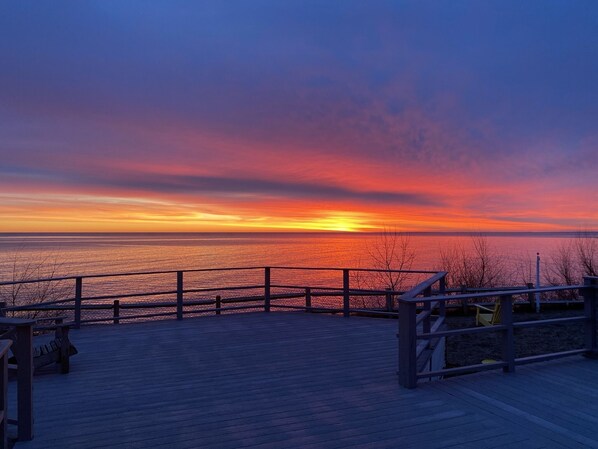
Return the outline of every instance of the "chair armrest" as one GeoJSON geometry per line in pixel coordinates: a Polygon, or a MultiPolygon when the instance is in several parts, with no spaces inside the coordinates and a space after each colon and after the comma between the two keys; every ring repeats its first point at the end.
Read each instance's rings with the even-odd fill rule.
{"type": "Polygon", "coordinates": [[[56,317],[48,317],[36,318],[36,319],[38,322],[43,321],[48,321],[52,322],[52,321],[57,324],[61,324],[66,318],[65,316],[58,316],[56,317]]]}
{"type": "Polygon", "coordinates": [[[491,309],[485,306],[477,304],[474,304],[474,306],[478,309],[478,313],[481,310],[486,311],[492,313],[494,312],[494,309],[491,309]]]}
{"type": "Polygon", "coordinates": [[[68,334],[69,328],[75,323],[69,322],[63,322],[66,317],[49,317],[40,319],[37,321],[54,321],[54,323],[34,327],[34,330],[43,331],[48,331],[55,330],[55,338],[59,338],[64,334],[68,334]]]}

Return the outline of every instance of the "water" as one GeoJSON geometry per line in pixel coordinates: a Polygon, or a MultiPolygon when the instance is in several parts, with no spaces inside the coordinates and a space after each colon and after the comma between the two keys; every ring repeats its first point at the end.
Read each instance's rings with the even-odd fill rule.
{"type": "MultiPolygon", "coordinates": [[[[17,278],[42,278],[62,276],[83,276],[118,273],[236,267],[290,266],[295,267],[340,267],[381,268],[371,261],[370,253],[381,246],[381,236],[373,234],[321,233],[201,233],[151,234],[136,233],[132,234],[0,234],[0,280],[8,281],[17,278]]],[[[122,277],[84,278],[83,298],[91,298],[87,303],[111,306],[114,298],[92,299],[97,296],[115,295],[126,303],[173,301],[176,296],[176,273],[122,277]],[[149,292],[165,292],[161,295],[121,298],[126,294],[140,294],[149,292]]],[[[547,257],[561,244],[575,236],[568,234],[488,234],[486,240],[492,253],[502,257],[511,273],[511,279],[519,285],[523,283],[517,272],[524,261],[531,268],[537,251],[547,257]]],[[[409,248],[416,254],[412,269],[437,270],[441,268],[440,251],[459,246],[467,248],[472,242],[472,236],[455,234],[414,234],[408,237],[409,248]]],[[[342,287],[342,271],[309,271],[272,269],[272,283],[283,287],[273,288],[273,293],[305,292],[292,286],[342,287]]],[[[240,286],[256,286],[264,284],[264,269],[255,270],[184,273],[184,289],[240,286]]],[[[74,297],[74,282],[70,280],[62,283],[28,284],[20,296],[35,302],[74,297]],[[48,293],[45,289],[50,284],[57,289],[48,293]]],[[[244,290],[185,293],[185,300],[224,298],[252,295],[263,295],[263,287],[244,290]]],[[[351,275],[351,288],[379,288],[380,282],[368,274],[351,275]]],[[[314,307],[338,307],[340,298],[314,297],[314,307]]],[[[402,281],[401,289],[410,288],[427,277],[423,275],[408,275],[402,281]]],[[[113,311],[86,311],[86,318],[107,318],[113,311]]],[[[0,287],[2,299],[10,303],[10,287],[0,287]]],[[[136,310],[130,309],[123,314],[132,314],[136,310]]]]}
{"type": "MultiPolygon", "coordinates": [[[[84,275],[138,271],[171,270],[223,267],[260,266],[365,267],[373,265],[367,253],[378,245],[379,236],[371,234],[329,233],[198,233],[154,234],[135,233],[131,234],[0,234],[0,280],[11,279],[15,259],[21,264],[30,261],[57,262],[57,275],[84,275]]],[[[551,254],[559,244],[574,235],[566,233],[522,233],[518,234],[488,234],[487,239],[492,250],[514,264],[539,252],[543,255],[551,254]]],[[[409,238],[410,246],[417,255],[412,268],[427,270],[439,268],[439,253],[442,248],[450,248],[456,245],[470,245],[471,237],[460,234],[412,234],[409,238]]]]}

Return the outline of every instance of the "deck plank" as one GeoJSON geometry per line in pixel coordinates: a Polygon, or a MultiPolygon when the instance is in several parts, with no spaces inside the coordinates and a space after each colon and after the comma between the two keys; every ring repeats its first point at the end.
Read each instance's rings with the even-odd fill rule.
{"type": "MultiPolygon", "coordinates": [[[[595,434],[598,391],[595,381],[598,363],[578,357],[519,368],[517,374],[485,373],[422,384],[416,391],[399,388],[396,377],[397,361],[396,321],[391,320],[277,312],[245,314],[110,326],[92,326],[73,331],[71,337],[79,350],[67,376],[49,372],[35,376],[35,439],[30,442],[19,442],[16,448],[140,448],[346,448],[515,448],[598,447],[595,434]]],[[[11,383],[11,405],[14,409],[14,387],[11,383]]]]}

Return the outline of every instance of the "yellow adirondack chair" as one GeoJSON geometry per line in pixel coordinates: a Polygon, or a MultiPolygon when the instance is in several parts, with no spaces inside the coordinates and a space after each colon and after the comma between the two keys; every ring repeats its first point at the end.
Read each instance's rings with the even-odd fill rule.
{"type": "Polygon", "coordinates": [[[500,323],[501,319],[501,302],[496,300],[494,307],[490,308],[485,306],[476,304],[475,307],[477,308],[476,315],[476,325],[491,326],[500,323]]]}

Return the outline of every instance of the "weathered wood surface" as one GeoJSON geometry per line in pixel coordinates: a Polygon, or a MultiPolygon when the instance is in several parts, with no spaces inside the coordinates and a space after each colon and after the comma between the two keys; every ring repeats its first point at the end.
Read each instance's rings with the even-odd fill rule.
{"type": "Polygon", "coordinates": [[[16,444],[18,448],[241,448],[468,448],[510,447],[515,448],[569,448],[598,447],[598,361],[578,357],[519,368],[516,373],[483,373],[432,383],[422,383],[413,391],[397,386],[396,320],[350,318],[279,312],[258,313],[112,326],[85,327],[72,333],[80,352],[68,375],[46,374],[35,378],[35,440],[16,444]]]}

